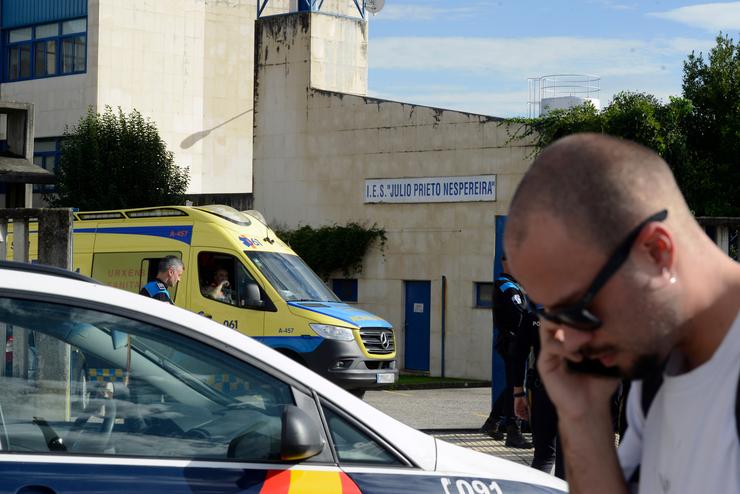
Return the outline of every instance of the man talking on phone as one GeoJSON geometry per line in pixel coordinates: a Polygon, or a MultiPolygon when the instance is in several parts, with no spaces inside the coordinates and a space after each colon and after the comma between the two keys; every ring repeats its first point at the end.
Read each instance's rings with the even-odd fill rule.
{"type": "Polygon", "coordinates": [[[740,265],[724,254],[703,231],[691,213],[667,164],[656,153],[635,143],[598,134],[578,134],[561,139],[543,150],[526,174],[512,199],[505,237],[505,247],[513,273],[539,305],[541,350],[537,365],[540,376],[556,408],[570,493],[740,492],[740,433],[738,395],[740,368],[740,265]],[[628,429],[616,453],[609,404],[620,377],[634,380],[628,401],[628,429]]]}

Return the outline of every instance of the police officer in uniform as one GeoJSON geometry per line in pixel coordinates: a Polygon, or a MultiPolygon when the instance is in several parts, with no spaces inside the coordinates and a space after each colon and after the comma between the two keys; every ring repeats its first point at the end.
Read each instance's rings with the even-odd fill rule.
{"type": "MultiPolygon", "coordinates": [[[[505,445],[509,447],[528,449],[532,448],[532,443],[526,440],[521,433],[521,421],[514,416],[512,382],[515,373],[513,355],[514,336],[526,326],[531,324],[531,318],[537,316],[531,313],[525,294],[514,278],[508,274],[508,264],[504,253],[502,257],[503,271],[495,281],[493,300],[493,320],[495,325],[499,330],[499,334],[496,344],[496,349],[504,360],[506,371],[507,386],[496,401],[487,420],[480,430],[495,439],[504,439],[504,423],[506,428],[506,440],[505,445]]],[[[518,362],[522,367],[522,373],[525,363],[518,362]]]]}
{"type": "Polygon", "coordinates": [[[518,418],[530,421],[534,447],[534,453],[531,466],[547,473],[552,473],[553,463],[555,467],[554,474],[558,477],[564,479],[565,475],[562,453],[557,433],[557,413],[537,373],[536,368],[530,368],[527,372],[527,386],[531,399],[531,414],[526,392],[524,390],[525,372],[531,349],[536,360],[540,352],[539,321],[530,302],[527,298],[532,316],[527,316],[527,321],[513,337],[511,358],[514,362],[512,366],[513,376],[511,383],[513,387],[514,405],[515,414],[518,418]]]}
{"type": "Polygon", "coordinates": [[[181,259],[173,255],[169,255],[161,259],[158,266],[158,273],[155,279],[146,284],[139,293],[146,296],[173,304],[168,288],[175,286],[179,281],[184,271],[184,265],[181,259]]]}

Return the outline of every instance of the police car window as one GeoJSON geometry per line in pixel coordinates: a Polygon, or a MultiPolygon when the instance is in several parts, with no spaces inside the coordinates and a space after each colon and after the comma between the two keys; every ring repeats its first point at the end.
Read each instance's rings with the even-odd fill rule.
{"type": "Polygon", "coordinates": [[[400,465],[404,464],[397,457],[382,446],[379,442],[324,403],[323,410],[337,455],[341,464],[369,464],[400,465]]]}
{"type": "Polygon", "coordinates": [[[284,406],[294,404],[293,392],[287,384],[260,370],[206,345],[165,329],[102,312],[42,302],[0,298],[0,333],[13,336],[10,368],[0,378],[0,446],[3,451],[23,453],[118,455],[170,458],[259,461],[280,461],[281,416],[284,406]]]}

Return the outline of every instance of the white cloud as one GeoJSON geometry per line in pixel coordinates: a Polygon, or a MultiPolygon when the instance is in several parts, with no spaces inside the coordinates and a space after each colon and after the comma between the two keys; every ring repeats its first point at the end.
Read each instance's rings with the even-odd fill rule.
{"type": "Polygon", "coordinates": [[[713,46],[715,40],[681,38],[641,40],[562,37],[500,38],[428,37],[390,37],[373,40],[369,45],[369,60],[371,69],[387,69],[409,71],[457,71],[488,74],[492,77],[505,77],[519,79],[556,73],[588,73],[607,76],[641,75],[665,71],[667,66],[679,67],[691,50],[705,50],[713,46]]]}
{"type": "Polygon", "coordinates": [[[592,0],[587,3],[599,5],[605,8],[615,10],[636,10],[637,6],[634,4],[628,4],[624,3],[616,2],[612,0],[592,0]]]}
{"type": "Polygon", "coordinates": [[[678,22],[691,26],[709,30],[714,32],[721,31],[729,31],[740,30],[740,2],[730,2],[726,3],[710,3],[687,6],[678,8],[663,12],[648,13],[649,16],[661,18],[678,22]]]}
{"type": "Polygon", "coordinates": [[[706,51],[715,44],[709,35],[706,39],[672,38],[646,40],[551,37],[518,39],[508,38],[380,38],[370,43],[371,94],[388,99],[501,117],[522,116],[528,114],[527,78],[562,73],[593,74],[601,77],[599,97],[603,105],[607,105],[615,93],[622,91],[646,92],[667,101],[669,95],[680,95],[683,62],[691,51],[706,51]],[[425,81],[418,85],[414,80],[425,81]]]}
{"type": "Polygon", "coordinates": [[[461,7],[439,6],[428,4],[402,4],[386,2],[385,6],[381,12],[372,17],[372,21],[395,21],[414,22],[465,17],[474,15],[479,9],[474,5],[461,7]]]}

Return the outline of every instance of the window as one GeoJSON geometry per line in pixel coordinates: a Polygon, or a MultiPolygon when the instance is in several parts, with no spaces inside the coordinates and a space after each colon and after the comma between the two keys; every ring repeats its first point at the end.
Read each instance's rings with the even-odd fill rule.
{"type": "Polygon", "coordinates": [[[16,374],[0,376],[0,448],[4,452],[58,454],[68,453],[195,459],[231,459],[266,462],[280,461],[282,410],[287,405],[295,405],[293,390],[289,385],[259,369],[205,344],[169,330],[104,312],[37,301],[0,298],[0,325],[12,326],[13,341],[11,358],[21,359],[16,343],[33,339],[24,365],[17,361],[11,367],[16,374]],[[70,383],[63,364],[71,344],[69,367],[70,383]]]}
{"type": "Polygon", "coordinates": [[[345,302],[358,302],[358,283],[357,279],[332,279],[332,290],[339,298],[341,300],[345,302]]]}
{"type": "Polygon", "coordinates": [[[475,307],[480,308],[492,308],[493,304],[493,296],[494,284],[491,282],[475,282],[475,307]]]}
{"type": "Polygon", "coordinates": [[[244,252],[285,301],[313,301],[336,302],[337,298],[322,281],[298,256],[284,253],[248,250],[244,252]]]}
{"type": "Polygon", "coordinates": [[[246,269],[243,264],[232,255],[213,252],[199,252],[198,257],[198,276],[201,295],[207,298],[229,305],[246,308],[265,308],[272,307],[268,300],[266,295],[254,278],[246,269]]]}
{"type": "Polygon", "coordinates": [[[368,433],[362,430],[348,419],[342,416],[323,402],[323,410],[337,455],[341,463],[398,465],[402,464],[397,457],[385,448],[368,433]]]}
{"type": "MultiPolygon", "coordinates": [[[[56,174],[61,154],[61,138],[41,138],[34,141],[34,164],[39,166],[56,174]]],[[[34,185],[34,192],[50,193],[54,192],[54,185],[34,185]]]]}
{"type": "Polygon", "coordinates": [[[5,50],[7,58],[5,70],[5,81],[9,82],[86,72],[86,52],[87,22],[85,18],[77,19],[9,30],[4,32],[5,50]]]}

